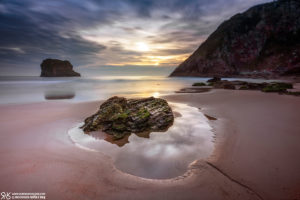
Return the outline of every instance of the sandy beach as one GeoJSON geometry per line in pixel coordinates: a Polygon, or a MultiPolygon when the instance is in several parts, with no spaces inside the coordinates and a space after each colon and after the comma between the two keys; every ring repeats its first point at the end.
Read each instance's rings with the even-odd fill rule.
{"type": "Polygon", "coordinates": [[[1,192],[45,192],[47,199],[300,199],[300,163],[299,156],[300,126],[299,122],[300,114],[300,99],[294,96],[271,94],[253,91],[213,90],[209,92],[196,94],[179,94],[162,97],[171,102],[185,103],[198,108],[201,112],[217,119],[211,121],[216,136],[214,153],[207,159],[194,161],[184,175],[175,178],[162,180],[146,179],[123,173],[115,167],[110,157],[103,154],[83,150],[73,144],[67,133],[69,129],[97,110],[101,102],[76,103],[59,102],[59,101],[18,105],[0,105],[1,114],[0,119],[1,126],[0,151],[1,162],[0,183],[1,192]]]}
{"type": "Polygon", "coordinates": [[[123,0],[56,0],[52,1],[20,0],[0,0],[0,200],[202,200],[300,200],[300,0],[123,0]]]}

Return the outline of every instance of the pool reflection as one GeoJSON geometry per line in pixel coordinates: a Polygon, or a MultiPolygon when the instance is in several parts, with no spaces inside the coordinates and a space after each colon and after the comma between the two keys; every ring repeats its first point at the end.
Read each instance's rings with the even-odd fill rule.
{"type": "Polygon", "coordinates": [[[75,96],[75,92],[72,90],[48,90],[44,92],[44,98],[47,100],[54,100],[69,99],[73,99],[75,96]]]}
{"type": "Polygon", "coordinates": [[[104,153],[112,157],[117,168],[127,173],[141,177],[157,179],[162,179],[175,177],[181,175],[186,171],[189,164],[197,159],[207,158],[213,150],[213,136],[212,129],[208,122],[208,119],[196,108],[183,104],[171,103],[174,112],[178,113],[173,125],[165,132],[153,132],[147,135],[140,135],[132,134],[120,141],[112,141],[106,133],[88,135],[83,133],[81,129],[78,128],[80,125],[70,130],[69,135],[77,146],[82,146],[87,149],[104,153]]]}

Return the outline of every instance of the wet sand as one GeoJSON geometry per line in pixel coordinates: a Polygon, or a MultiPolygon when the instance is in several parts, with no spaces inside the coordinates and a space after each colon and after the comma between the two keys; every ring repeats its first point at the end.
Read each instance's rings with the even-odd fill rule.
{"type": "Polygon", "coordinates": [[[182,102],[198,108],[205,114],[216,119],[210,121],[216,135],[216,147],[212,156],[206,160],[199,160],[192,163],[188,171],[182,176],[171,179],[161,180],[145,179],[124,173],[115,168],[111,158],[101,153],[86,151],[75,146],[68,136],[67,131],[76,124],[80,122],[87,116],[94,113],[101,102],[79,103],[67,103],[51,102],[35,104],[0,106],[0,122],[1,126],[0,143],[0,185],[1,191],[12,192],[46,192],[47,199],[194,199],[300,199],[300,162],[299,157],[300,147],[299,143],[300,139],[300,97],[274,94],[267,94],[255,91],[214,90],[206,93],[194,94],[179,94],[163,97],[173,102],[182,102]]]}
{"type": "Polygon", "coordinates": [[[300,147],[299,143],[300,139],[300,98],[286,95],[268,94],[257,91],[240,91],[214,90],[213,92],[204,94],[190,94],[173,96],[166,99],[180,102],[188,101],[190,105],[199,107],[203,113],[218,119],[215,123],[214,127],[217,138],[217,147],[214,154],[208,161],[219,170],[235,180],[249,187],[264,199],[300,199],[300,158],[299,160],[300,147]]]}

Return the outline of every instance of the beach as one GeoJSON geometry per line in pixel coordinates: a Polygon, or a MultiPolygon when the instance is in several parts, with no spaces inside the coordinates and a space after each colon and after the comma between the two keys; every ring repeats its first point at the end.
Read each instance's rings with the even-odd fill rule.
{"type": "Polygon", "coordinates": [[[299,111],[300,101],[298,97],[274,94],[268,94],[257,91],[237,91],[220,89],[198,94],[176,94],[161,96],[170,102],[179,103],[184,103],[197,108],[203,113],[218,120],[209,120],[216,138],[214,152],[206,159],[196,160],[190,164],[188,171],[182,175],[171,179],[147,179],[131,175],[118,170],[109,156],[98,152],[92,152],[77,147],[67,134],[68,130],[95,112],[101,103],[100,101],[84,102],[71,102],[49,101],[38,103],[0,105],[1,138],[0,142],[1,162],[0,182],[1,191],[22,192],[45,192],[47,199],[300,199],[300,166],[299,155],[300,149],[298,142],[300,138],[299,111]]]}
{"type": "Polygon", "coordinates": [[[33,1],[2,0],[0,4],[0,33],[1,37],[0,58],[0,200],[30,200],[34,199],[61,200],[264,200],[300,200],[300,10],[300,0],[227,0],[199,0],[177,1],[137,0],[33,1]]]}

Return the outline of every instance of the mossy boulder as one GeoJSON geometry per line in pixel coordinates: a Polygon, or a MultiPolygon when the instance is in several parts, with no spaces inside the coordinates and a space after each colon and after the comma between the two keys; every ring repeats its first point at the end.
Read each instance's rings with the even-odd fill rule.
{"type": "Polygon", "coordinates": [[[244,85],[240,86],[239,90],[249,90],[249,87],[247,85],[244,85]]]}
{"type": "Polygon", "coordinates": [[[287,91],[285,94],[290,95],[296,96],[300,96],[300,92],[287,91]]]}
{"type": "Polygon", "coordinates": [[[220,89],[230,89],[234,90],[235,88],[235,83],[227,80],[221,80],[219,81],[213,82],[213,85],[211,85],[215,88],[220,89]]]}
{"type": "Polygon", "coordinates": [[[84,124],[81,128],[86,133],[99,130],[103,131],[114,136],[114,139],[119,139],[123,138],[126,134],[135,133],[158,131],[165,131],[173,124],[174,118],[172,110],[168,104],[167,101],[159,98],[149,97],[151,98],[133,99],[128,99],[121,97],[112,97],[106,101],[101,105],[99,110],[93,115],[85,119],[84,124]]]}
{"type": "Polygon", "coordinates": [[[261,90],[267,86],[268,86],[269,83],[264,82],[262,83],[253,83],[249,82],[247,83],[241,86],[244,86],[239,89],[257,90],[261,90]]]}
{"type": "Polygon", "coordinates": [[[285,83],[275,82],[273,83],[271,83],[267,85],[267,86],[262,89],[263,92],[287,92],[287,89],[292,89],[293,87],[293,85],[289,83],[285,83]]]}
{"type": "Polygon", "coordinates": [[[235,90],[235,88],[234,84],[228,83],[229,84],[224,84],[223,87],[224,89],[228,89],[235,90]]]}

